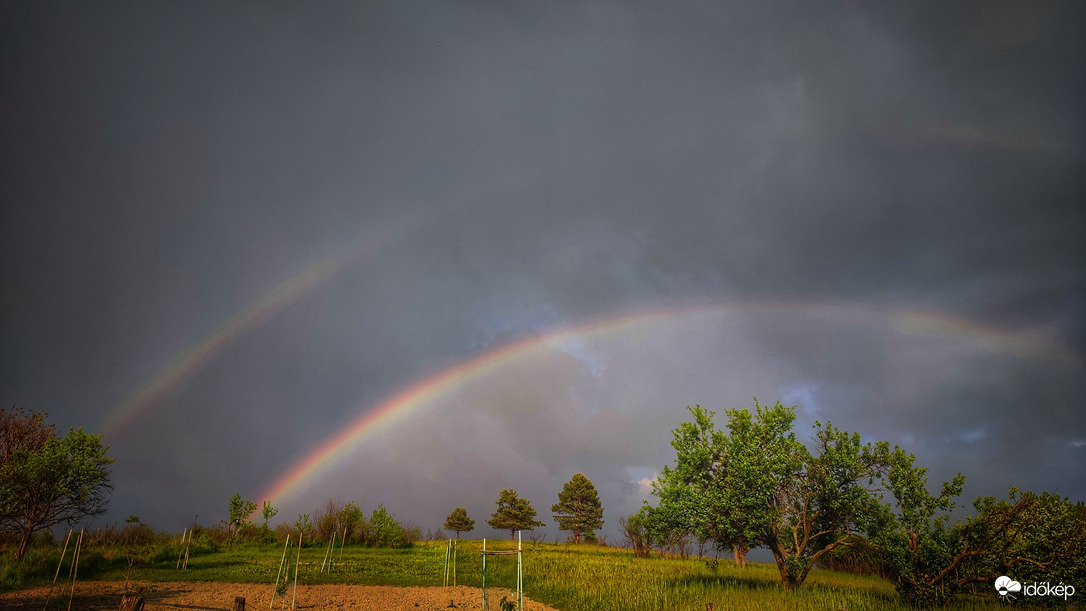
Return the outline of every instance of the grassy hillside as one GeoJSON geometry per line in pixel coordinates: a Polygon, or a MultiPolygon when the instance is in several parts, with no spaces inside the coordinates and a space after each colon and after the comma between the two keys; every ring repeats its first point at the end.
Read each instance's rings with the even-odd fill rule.
{"type": "MultiPolygon", "coordinates": [[[[588,545],[570,546],[547,543],[524,543],[525,594],[560,609],[601,611],[639,609],[704,610],[710,601],[716,609],[846,609],[853,611],[907,608],[898,603],[892,584],[882,579],[814,570],[804,586],[793,592],[781,588],[776,566],[753,563],[743,570],[726,561],[670,558],[656,555],[640,560],[625,550],[588,545]]],[[[335,551],[335,565],[329,573],[320,571],[326,548],[319,545],[302,548],[299,582],[441,586],[446,547],[443,543],[425,543],[399,550],[352,547],[335,551]]],[[[283,545],[247,546],[230,550],[193,546],[186,572],[175,569],[180,548],[176,542],[158,544],[152,558],[132,568],[132,579],[142,582],[185,580],[267,583],[270,590],[280,565],[283,545]]],[[[12,564],[10,551],[0,556],[0,588],[7,590],[50,582],[56,570],[60,549],[39,546],[19,565],[12,564]]],[[[123,548],[101,546],[84,550],[79,563],[79,579],[124,579],[128,564],[123,548]]],[[[480,540],[464,540],[459,543],[457,580],[460,585],[481,586],[480,540]]],[[[488,586],[516,587],[515,556],[496,556],[489,559],[488,586]]],[[[956,601],[952,609],[1000,609],[994,591],[990,595],[956,601]]],[[[515,549],[509,541],[488,541],[488,549],[515,549]]],[[[64,563],[61,580],[68,574],[68,561],[64,563]]]]}

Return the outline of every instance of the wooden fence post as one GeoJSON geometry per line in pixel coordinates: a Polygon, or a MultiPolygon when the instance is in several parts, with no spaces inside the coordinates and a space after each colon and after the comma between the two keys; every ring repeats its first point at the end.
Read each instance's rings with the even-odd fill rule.
{"type": "Polygon", "coordinates": [[[141,597],[133,595],[123,595],[120,607],[120,611],[143,611],[144,607],[144,599],[141,597]]]}

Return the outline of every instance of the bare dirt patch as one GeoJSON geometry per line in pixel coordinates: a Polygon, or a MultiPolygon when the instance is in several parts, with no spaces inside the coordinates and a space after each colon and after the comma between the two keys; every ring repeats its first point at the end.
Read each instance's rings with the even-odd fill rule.
{"type": "MultiPolygon", "coordinates": [[[[310,611],[356,610],[375,611],[469,610],[481,608],[481,590],[468,587],[408,587],[341,585],[298,585],[295,608],[310,611]]],[[[165,582],[152,584],[132,584],[143,590],[146,611],[232,611],[236,597],[245,597],[247,609],[269,609],[273,587],[269,584],[250,584],[207,582],[165,582]]],[[[83,610],[115,610],[119,608],[124,590],[123,584],[115,582],[83,582],[76,585],[71,608],[83,610]]],[[[15,611],[42,611],[50,591],[47,587],[0,594],[0,609],[15,611]]],[[[68,608],[68,592],[58,587],[53,590],[48,609],[63,610],[68,608]]],[[[508,589],[488,588],[488,609],[497,610],[502,596],[515,597],[508,589]]],[[[285,597],[275,596],[275,609],[291,609],[292,587],[285,597]]],[[[525,598],[525,609],[531,611],[558,611],[542,604],[525,598]]]]}

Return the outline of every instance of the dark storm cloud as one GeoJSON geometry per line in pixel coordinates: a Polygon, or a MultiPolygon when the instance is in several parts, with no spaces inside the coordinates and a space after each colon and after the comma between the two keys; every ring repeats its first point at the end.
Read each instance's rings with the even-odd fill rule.
{"type": "MultiPolygon", "coordinates": [[[[574,470],[590,474],[610,507],[633,511],[649,477],[667,462],[669,434],[692,402],[719,410],[778,398],[799,404],[803,426],[816,417],[912,448],[941,477],[965,471],[978,493],[999,494],[1007,481],[1084,494],[1051,474],[1081,475],[1082,432],[1083,276],[1083,8],[1075,3],[766,3],[744,7],[596,2],[562,5],[421,4],[137,6],[6,4],[1,21],[3,95],[0,99],[3,311],[0,399],[49,411],[60,425],[92,426],[181,352],[263,295],[366,235],[389,239],[221,348],[110,442],[117,457],[115,508],[171,528],[217,512],[235,490],[255,491],[328,435],[396,392],[479,352],[541,330],[642,310],[705,303],[779,305],[777,310],[606,340],[570,339],[534,365],[523,363],[405,427],[434,442],[422,447],[396,432],[356,450],[363,474],[344,465],[308,495],[352,497],[348,484],[416,521],[437,524],[462,490],[477,521],[501,487],[521,484],[541,510],[574,470]],[[884,313],[915,311],[962,322],[943,338],[903,334],[884,313]],[[1060,358],[1009,350],[1016,344],[1045,347],[1060,358]],[[788,309],[789,304],[825,304],[828,310],[788,309]]],[[[321,500],[289,501],[307,513],[321,500]]]]}

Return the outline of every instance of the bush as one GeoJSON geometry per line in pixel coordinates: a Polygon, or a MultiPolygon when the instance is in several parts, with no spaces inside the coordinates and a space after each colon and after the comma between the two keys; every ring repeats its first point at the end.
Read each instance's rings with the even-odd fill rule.
{"type": "Polygon", "coordinates": [[[388,512],[381,503],[372,513],[369,521],[370,531],[370,539],[369,544],[378,547],[386,547],[399,548],[407,545],[403,526],[395,519],[394,515],[388,512]]]}

